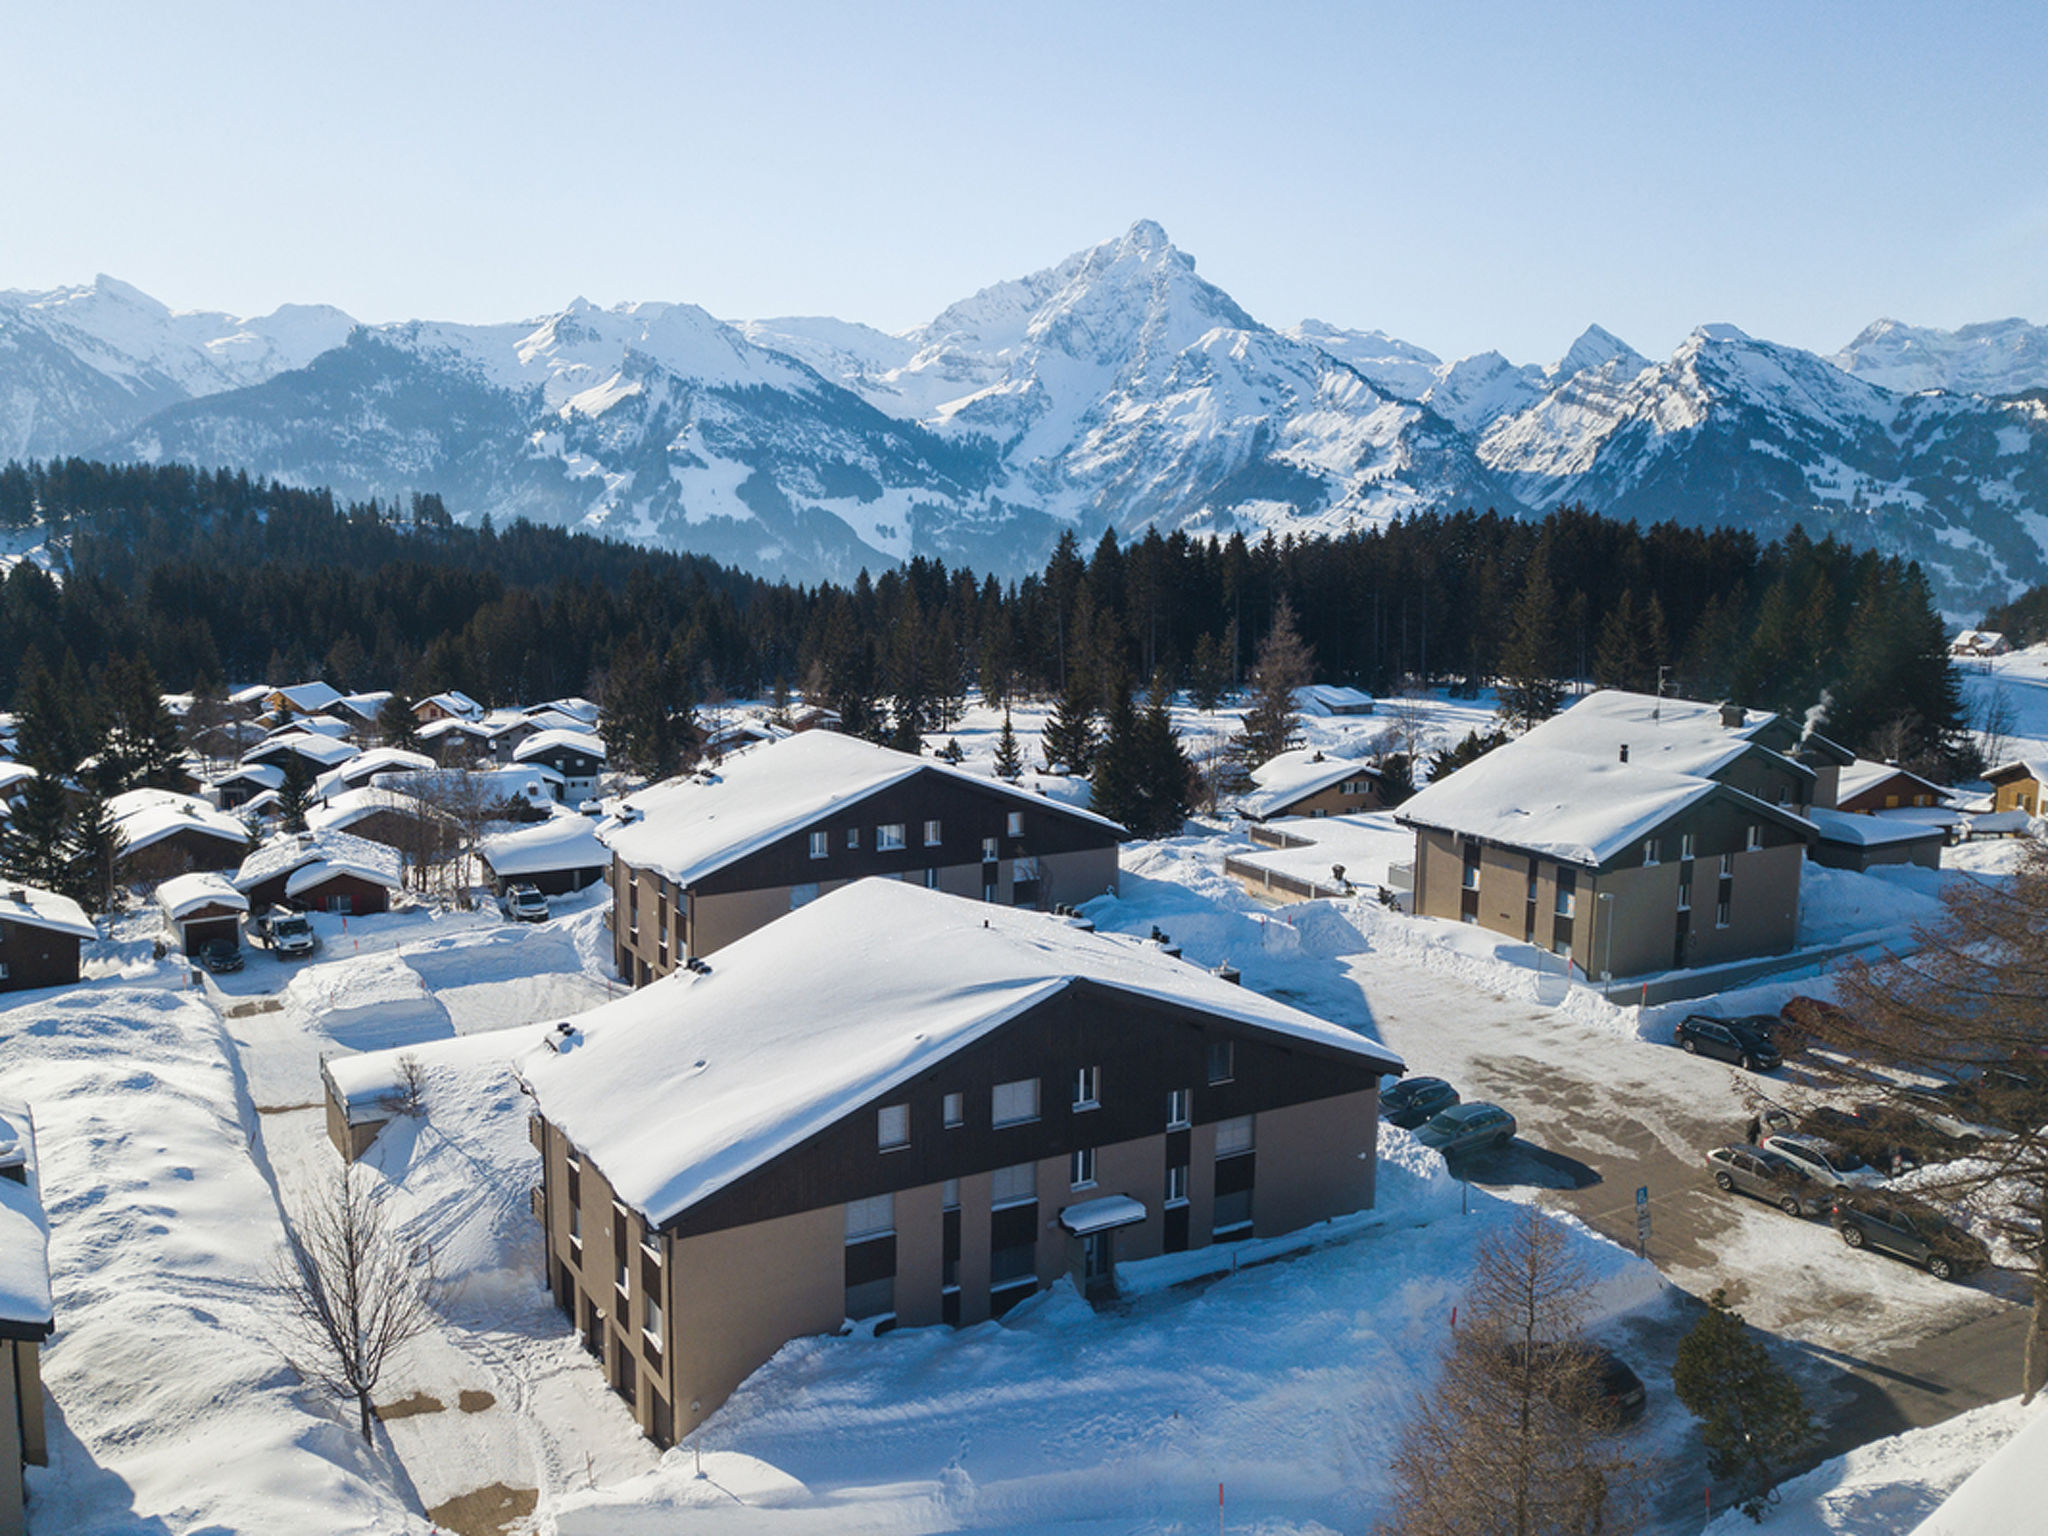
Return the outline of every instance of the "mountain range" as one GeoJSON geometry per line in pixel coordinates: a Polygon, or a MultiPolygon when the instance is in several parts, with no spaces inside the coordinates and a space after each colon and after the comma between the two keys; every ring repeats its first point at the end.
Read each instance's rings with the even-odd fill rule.
{"type": "Polygon", "coordinates": [[[328,306],[288,306],[258,320],[172,310],[114,278],[48,293],[0,292],[0,459],[72,455],[231,466],[355,498],[437,491],[457,517],[528,517],[811,581],[924,554],[1011,576],[1040,565],[1060,532],[1337,533],[1428,508],[1489,507],[1524,516],[1576,501],[1618,517],[1744,527],[1768,538],[1798,525],[1920,559],[1948,611],[1967,617],[2048,574],[2048,328],[2012,320],[1942,331],[1880,320],[1830,358],[1707,324],[1658,362],[1594,325],[1554,364],[1517,366],[1493,351],[1450,362],[1402,339],[1310,320],[1275,329],[1249,315],[1149,221],[1038,273],[987,288],[900,335],[826,317],[725,322],[688,303],[574,304],[537,322],[361,325],[328,306]]]}

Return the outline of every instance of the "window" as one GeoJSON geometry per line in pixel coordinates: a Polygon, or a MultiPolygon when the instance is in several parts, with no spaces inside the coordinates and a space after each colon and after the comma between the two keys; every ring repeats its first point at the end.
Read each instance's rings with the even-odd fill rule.
{"type": "MultiPolygon", "coordinates": [[[[616,1249],[614,1259],[613,1275],[615,1288],[623,1298],[629,1290],[629,1266],[626,1248],[626,1235],[622,1227],[615,1234],[616,1249]]],[[[621,1312],[625,1310],[622,1305],[621,1312]]]]}
{"type": "Polygon", "coordinates": [[[1724,853],[1720,858],[1720,865],[1719,869],[1720,877],[1725,880],[1731,877],[1733,872],[1732,854],[1724,853]]]}
{"type": "Polygon", "coordinates": [[[992,1123],[998,1127],[1025,1123],[1039,1119],[1039,1079],[1032,1078],[995,1085],[992,1096],[992,1123]]]}
{"type": "Polygon", "coordinates": [[[1730,925],[1731,919],[1730,915],[1731,903],[1728,896],[1723,895],[1717,900],[1715,921],[1717,928],[1724,928],[1730,925]]]}
{"type": "Polygon", "coordinates": [[[6,962],[0,962],[0,980],[5,980],[9,978],[9,971],[6,962]]]}
{"type": "Polygon", "coordinates": [[[1036,1201],[1036,1164],[1022,1163],[994,1170],[991,1179],[991,1205],[996,1208],[1036,1201]]]}
{"type": "Polygon", "coordinates": [[[1188,1168],[1185,1164],[1169,1166],[1166,1171],[1165,1194],[1164,1203],[1168,1206],[1185,1205],[1188,1200],[1188,1168]]]}
{"type": "Polygon", "coordinates": [[[572,1249],[580,1251],[581,1243],[581,1231],[580,1206],[571,1203],[569,1209],[569,1235],[572,1249]]]}
{"type": "Polygon", "coordinates": [[[896,1105],[881,1108],[878,1112],[878,1146],[884,1150],[898,1149],[909,1146],[908,1105],[896,1105]]]}
{"type": "Polygon", "coordinates": [[[352,897],[347,894],[336,894],[330,896],[328,900],[328,912],[339,915],[352,915],[352,897]]]}
{"type": "Polygon", "coordinates": [[[985,881],[983,885],[983,899],[985,903],[995,903],[998,898],[998,885],[994,882],[985,881]]]}
{"type": "Polygon", "coordinates": [[[960,1183],[958,1177],[946,1179],[942,1186],[942,1210],[953,1211],[960,1209],[960,1183]]]}
{"type": "Polygon", "coordinates": [[[1216,1130],[1216,1154],[1219,1158],[1253,1151],[1254,1116],[1246,1115],[1217,1122],[1216,1130]]]}
{"type": "Polygon", "coordinates": [[[1747,851],[1758,851],[1762,846],[1761,824],[1750,824],[1747,828],[1745,847],[1747,851]]]}
{"type": "Polygon", "coordinates": [[[1095,1149],[1089,1148],[1074,1150],[1070,1156],[1070,1188],[1077,1191],[1095,1186],[1095,1149]]]}
{"type": "Polygon", "coordinates": [[[1658,838],[1650,838],[1645,840],[1643,847],[1643,862],[1645,866],[1654,866],[1660,862],[1659,857],[1660,843],[1658,838]]]}
{"type": "Polygon", "coordinates": [[[924,886],[929,889],[937,889],[939,885],[939,871],[937,867],[928,867],[921,873],[924,886]]]}
{"type": "Polygon", "coordinates": [[[1468,841],[1463,844],[1462,855],[1463,866],[1462,881],[1464,889],[1475,891],[1480,888],[1481,855],[1481,846],[1475,842],[1468,841]]]}
{"type": "Polygon", "coordinates": [[[1555,915],[1568,918],[1575,915],[1576,889],[1576,870],[1559,866],[1557,877],[1555,915]]]}
{"type": "Polygon", "coordinates": [[[657,1349],[661,1347],[662,1333],[662,1309],[659,1295],[650,1289],[645,1297],[645,1311],[644,1332],[649,1342],[657,1349]]]}
{"type": "Polygon", "coordinates": [[[1006,830],[1008,836],[1017,837],[1023,835],[1023,813],[1019,811],[1012,811],[1007,814],[1006,830]]]}
{"type": "Polygon", "coordinates": [[[791,886],[789,894],[789,910],[796,910],[816,900],[821,892],[818,882],[807,882],[791,886]]]}
{"type": "Polygon", "coordinates": [[[900,850],[905,847],[905,824],[895,823],[877,826],[876,847],[878,851],[891,851],[900,850]]]}
{"type": "Polygon", "coordinates": [[[1682,879],[1678,887],[1677,910],[1682,912],[1691,910],[1692,885],[1689,879],[1682,879]]]}
{"type": "Polygon", "coordinates": [[[1012,877],[1014,883],[1037,881],[1040,875],[1039,864],[1037,857],[1019,857],[1013,861],[1012,877]]]}
{"type": "Polygon", "coordinates": [[[848,827],[846,834],[846,847],[850,850],[858,850],[861,845],[859,827],[848,827]]]}
{"type": "Polygon", "coordinates": [[[959,1092],[951,1092],[944,1095],[942,1113],[943,1123],[946,1128],[960,1127],[964,1122],[964,1095],[959,1092]]]}
{"type": "Polygon", "coordinates": [[[1072,1107],[1077,1110],[1093,1109],[1099,1107],[1100,1068],[1095,1065],[1077,1069],[1073,1084],[1072,1107]]]}
{"type": "Polygon", "coordinates": [[[1568,961],[1572,958],[1572,942],[1569,936],[1560,936],[1554,939],[1552,947],[1553,953],[1568,961]]]}
{"type": "Polygon", "coordinates": [[[846,1203],[846,1239],[849,1244],[892,1234],[893,1230],[893,1194],[884,1194],[846,1203]]]}
{"type": "Polygon", "coordinates": [[[1232,1081],[1234,1076],[1234,1042],[1226,1040],[1209,1043],[1207,1054],[1207,1079],[1212,1085],[1232,1081]]]}
{"type": "Polygon", "coordinates": [[[1184,1088],[1169,1090],[1167,1128],[1171,1130],[1185,1128],[1191,1123],[1192,1090],[1184,1088]]]}
{"type": "Polygon", "coordinates": [[[829,833],[825,831],[814,831],[809,836],[809,856],[813,859],[823,859],[828,857],[830,840],[829,833]]]}
{"type": "Polygon", "coordinates": [[[996,863],[999,859],[999,839],[992,837],[987,837],[982,840],[982,851],[981,855],[983,863],[996,863]]]}
{"type": "Polygon", "coordinates": [[[936,819],[927,819],[923,825],[923,842],[925,847],[933,847],[940,846],[942,841],[941,828],[941,822],[936,819]]]}
{"type": "Polygon", "coordinates": [[[1683,833],[1680,840],[1681,847],[1680,856],[1682,860],[1689,860],[1695,857],[1695,835],[1691,833],[1683,833]]]}

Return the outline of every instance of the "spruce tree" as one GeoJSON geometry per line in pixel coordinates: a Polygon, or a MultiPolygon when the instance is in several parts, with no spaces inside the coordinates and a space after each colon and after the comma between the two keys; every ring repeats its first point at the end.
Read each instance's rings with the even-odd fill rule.
{"type": "Polygon", "coordinates": [[[1673,1373],[1673,1388],[1681,1403],[1702,1422],[1702,1437],[1709,1452],[1709,1469],[1717,1479],[1735,1480],[1743,1490],[1741,1506],[1754,1520],[1777,1498],[1775,1484],[1785,1468],[1814,1438],[1815,1430],[1796,1382],[1777,1365],[1718,1287],[1709,1298],[1709,1308],[1680,1344],[1673,1373]]]}
{"type": "Polygon", "coordinates": [[[1642,691],[1643,639],[1632,590],[1625,588],[1601,624],[1592,663],[1592,680],[1598,688],[1642,691]]]}
{"type": "Polygon", "coordinates": [[[409,750],[418,750],[418,721],[413,711],[414,705],[403,692],[395,692],[379,709],[376,724],[381,741],[385,746],[409,750]]]}
{"type": "Polygon", "coordinates": [[[1150,835],[1140,829],[1146,818],[1144,767],[1139,739],[1139,721],[1128,683],[1120,677],[1114,681],[1102,741],[1095,752],[1091,770],[1091,806],[1096,813],[1121,824],[1134,836],[1150,835]]]}
{"type": "Polygon", "coordinates": [[[0,820],[0,873],[27,884],[64,892],[70,885],[73,850],[70,834],[70,816],[62,783],[56,776],[39,771],[37,776],[27,780],[20,786],[18,802],[10,816],[0,820]]]}
{"type": "Polygon", "coordinates": [[[92,913],[111,913],[116,904],[116,868],[124,839],[104,798],[90,793],[76,812],[65,889],[92,913]]]}
{"type": "Polygon", "coordinates": [[[1076,672],[1041,731],[1041,747],[1047,771],[1063,767],[1067,772],[1079,775],[1090,773],[1097,746],[1097,733],[1094,717],[1094,701],[1080,674],[1076,672]]]}
{"type": "Polygon", "coordinates": [[[1157,689],[1138,721],[1137,743],[1143,801],[1139,824],[1132,829],[1149,838],[1178,836],[1193,808],[1193,767],[1173,726],[1165,692],[1157,689]]]}
{"type": "Polygon", "coordinates": [[[1013,729],[1010,709],[1005,703],[1002,729],[995,749],[994,768],[997,777],[1014,782],[1021,777],[1024,767],[1022,755],[1013,729]]]}
{"type": "Polygon", "coordinates": [[[1205,713],[1214,712],[1230,687],[1230,658],[1212,633],[1205,631],[1196,640],[1189,675],[1189,689],[1192,702],[1205,713]]]}
{"type": "Polygon", "coordinates": [[[305,831],[307,827],[306,814],[312,800],[313,777],[306,759],[296,752],[286,753],[282,765],[283,781],[278,791],[282,830],[289,832],[305,831]]]}
{"type": "Polygon", "coordinates": [[[1556,595],[1550,579],[1548,539],[1539,540],[1525,572],[1523,588],[1512,613],[1501,659],[1497,713],[1511,727],[1525,729],[1555,714],[1564,696],[1558,680],[1556,595]]]}
{"type": "Polygon", "coordinates": [[[1299,724],[1296,691],[1313,680],[1314,651],[1301,638],[1292,606],[1284,594],[1277,605],[1273,624],[1261,642],[1251,676],[1255,699],[1245,714],[1234,746],[1239,757],[1247,767],[1256,767],[1293,746],[1299,724]]]}

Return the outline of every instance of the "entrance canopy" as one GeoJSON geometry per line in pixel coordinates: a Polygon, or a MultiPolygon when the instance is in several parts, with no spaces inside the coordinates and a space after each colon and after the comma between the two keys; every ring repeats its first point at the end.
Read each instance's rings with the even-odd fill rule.
{"type": "Polygon", "coordinates": [[[1084,1236],[1138,1223],[1146,1220],[1147,1212],[1143,1203],[1126,1196],[1114,1194],[1063,1208],[1058,1219],[1064,1228],[1074,1235],[1084,1236]]]}

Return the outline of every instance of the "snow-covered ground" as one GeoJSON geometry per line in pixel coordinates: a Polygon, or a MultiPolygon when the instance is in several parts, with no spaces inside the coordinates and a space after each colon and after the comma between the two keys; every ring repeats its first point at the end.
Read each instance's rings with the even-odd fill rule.
{"type": "MultiPolygon", "coordinates": [[[[1390,1132],[1377,1210],[1229,1273],[1194,1278],[1190,1258],[1129,1267],[1126,1301],[1101,1312],[1059,1288],[993,1324],[792,1342],[683,1447],[663,1458],[640,1436],[542,1289],[526,1105],[491,1035],[588,1008],[614,992],[601,887],[533,926],[421,907],[346,922],[320,914],[321,953],[294,964],[252,950],[245,971],[193,985],[181,961],[154,959],[146,913],[88,948],[85,984],[0,1004],[5,1088],[35,1105],[51,1219],[59,1330],[47,1352],[54,1465],[31,1472],[33,1536],[120,1531],[414,1531],[428,1528],[585,1533],[707,1528],[821,1530],[1207,1530],[1221,1482],[1229,1528],[1280,1532],[1366,1529],[1385,1505],[1385,1465],[1403,1410],[1427,1381],[1479,1234],[1531,1199],[1561,1211],[1566,1193],[1537,1173],[1491,1192],[1450,1183],[1436,1158],[1390,1132]],[[282,1233],[278,1206],[333,1163],[318,1102],[321,1056],[395,1044],[426,1065],[425,1113],[395,1119],[366,1158],[451,1283],[436,1331],[404,1357],[378,1393],[388,1412],[374,1452],[275,1355],[262,1272],[282,1233]]],[[[1385,1040],[1423,1071],[1456,1072],[1530,1114],[1542,1112],[1545,1075],[1594,1082],[1735,1125],[1744,1111],[1734,1074],[1669,1050],[1670,1026],[1683,1011],[1773,1009],[1812,976],[1661,1009],[1609,1003],[1534,949],[1462,925],[1416,921],[1364,899],[1270,907],[1222,873],[1242,834],[1220,820],[1126,850],[1121,893],[1089,908],[1104,929],[1169,932],[1198,963],[1234,962],[1248,985],[1385,1040]]],[[[1780,1291],[1853,1287],[1859,1300],[1813,1320],[1762,1296],[1743,1301],[1753,1320],[1830,1348],[1866,1347],[1874,1329],[1938,1329],[1996,1303],[1868,1255],[1846,1260],[1830,1231],[1746,1208],[1710,1253],[1652,1253],[1689,1290],[1727,1272],[1788,1277],[1780,1291]]],[[[1576,1224],[1576,1248],[1601,1278],[1598,1331],[1642,1367],[1654,1404],[1634,1446],[1655,1469],[1691,1465],[1698,1442],[1669,1392],[1668,1351],[1683,1305],[1646,1264],[1576,1224]]],[[[1803,943],[1892,936],[1934,911],[1944,871],[1854,876],[1810,869],[1803,943]]],[[[1927,1454],[1865,1450],[1801,1496],[1917,1518],[1992,1441],[1958,1419],[1941,1479],[1927,1454]]],[[[1489,704],[1434,700],[1389,716],[1308,721],[1310,741],[1335,757],[1375,750],[1390,727],[1422,733],[1424,751],[1490,722],[1489,704]]],[[[955,733],[971,767],[988,768],[1002,714],[975,706],[955,733]]],[[[1696,1160],[1701,1131],[1675,1122],[1659,1132],[1673,1156],[1696,1160]]],[[[1177,712],[1194,747],[1235,718],[1177,712]]],[[[1033,761],[1042,710],[1017,708],[1012,719],[1033,761]]],[[[1653,1528],[1691,1532],[1699,1517],[1660,1505],[1653,1528]]],[[[1836,1523],[1787,1532],[1904,1529],[1836,1523]]]]}

